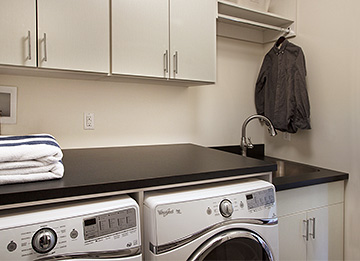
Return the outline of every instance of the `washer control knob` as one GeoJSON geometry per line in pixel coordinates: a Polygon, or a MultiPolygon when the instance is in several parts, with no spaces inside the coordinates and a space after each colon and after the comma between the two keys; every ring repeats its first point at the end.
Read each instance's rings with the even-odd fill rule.
{"type": "Polygon", "coordinates": [[[42,228],[35,233],[32,239],[32,246],[35,251],[39,253],[46,253],[52,250],[55,246],[57,242],[57,237],[56,233],[53,229],[49,228],[42,228]]]}
{"type": "Polygon", "coordinates": [[[222,216],[226,217],[230,217],[232,215],[233,211],[233,207],[231,201],[227,199],[225,199],[221,201],[219,207],[220,212],[222,216]]]}

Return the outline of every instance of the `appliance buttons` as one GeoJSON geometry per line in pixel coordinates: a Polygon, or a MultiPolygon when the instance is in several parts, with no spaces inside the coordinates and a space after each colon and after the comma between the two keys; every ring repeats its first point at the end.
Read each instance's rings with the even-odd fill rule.
{"type": "Polygon", "coordinates": [[[12,252],[16,250],[17,246],[17,244],[13,241],[11,241],[7,246],[7,250],[10,252],[12,252]]]}
{"type": "Polygon", "coordinates": [[[77,238],[78,236],[78,231],[75,229],[73,229],[70,233],[70,237],[73,239],[77,238]]]}
{"type": "Polygon", "coordinates": [[[242,200],[240,203],[240,208],[244,208],[244,204],[242,200]]]}

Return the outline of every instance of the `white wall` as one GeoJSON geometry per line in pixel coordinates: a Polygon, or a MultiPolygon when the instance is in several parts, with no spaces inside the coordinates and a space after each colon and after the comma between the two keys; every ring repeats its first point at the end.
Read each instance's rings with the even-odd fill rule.
{"type": "MultiPolygon", "coordinates": [[[[218,37],[217,42],[218,53],[217,62],[217,81],[216,85],[191,88],[191,93],[194,97],[195,105],[194,111],[195,115],[195,142],[200,144],[209,146],[214,145],[231,145],[240,144],[241,127],[244,120],[249,116],[256,113],[254,101],[254,88],[257,76],[263,57],[263,45],[234,40],[218,37]]],[[[258,121],[254,121],[249,124],[248,133],[254,143],[263,143],[263,128],[258,121]]]]}
{"type": "MultiPolygon", "coordinates": [[[[307,84],[311,107],[311,120],[312,130],[299,132],[291,136],[292,142],[283,141],[281,134],[274,139],[266,138],[268,152],[275,156],[280,156],[329,167],[330,168],[348,170],[349,160],[347,154],[350,143],[348,138],[350,114],[349,106],[351,97],[349,94],[351,86],[350,71],[353,65],[349,62],[353,54],[350,50],[347,35],[351,33],[351,23],[349,19],[349,14],[354,6],[348,5],[349,9],[340,1],[331,1],[325,0],[321,1],[299,0],[298,6],[297,37],[290,40],[303,48],[306,57],[307,71],[307,84]],[[333,160],[335,155],[343,160],[333,160]]],[[[354,0],[349,2],[358,3],[354,0]]]]}
{"type": "Polygon", "coordinates": [[[75,80],[34,77],[11,76],[0,75],[0,85],[18,86],[18,116],[16,125],[2,125],[3,134],[46,133],[50,133],[56,137],[63,148],[126,145],[135,144],[166,143],[192,141],[194,123],[193,118],[193,102],[188,90],[182,87],[129,84],[110,82],[75,80]],[[83,116],[84,112],[95,112],[95,130],[83,130],[83,116]]]}
{"type": "Polygon", "coordinates": [[[312,130],[300,132],[291,136],[292,140],[288,142],[283,140],[281,135],[275,138],[265,137],[267,153],[271,155],[343,171],[350,172],[350,178],[346,188],[345,207],[345,260],[360,260],[360,224],[358,220],[360,213],[358,202],[360,195],[360,167],[359,154],[360,139],[358,133],[360,129],[360,83],[359,79],[360,65],[360,38],[358,33],[360,1],[356,0],[341,1],[337,0],[298,0],[298,6],[297,37],[291,40],[303,48],[306,58],[308,75],[307,79],[311,108],[311,116],[312,130]]]}

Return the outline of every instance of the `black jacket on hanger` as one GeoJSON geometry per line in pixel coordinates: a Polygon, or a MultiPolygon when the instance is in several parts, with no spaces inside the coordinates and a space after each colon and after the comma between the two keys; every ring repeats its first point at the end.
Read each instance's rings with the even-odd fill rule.
{"type": "Polygon", "coordinates": [[[285,39],[279,49],[275,44],[264,58],[256,84],[255,93],[255,102],[257,113],[268,117],[272,122],[275,128],[283,132],[296,133],[298,129],[310,129],[310,107],[305,78],[306,74],[305,58],[302,49],[298,46],[285,39]]]}

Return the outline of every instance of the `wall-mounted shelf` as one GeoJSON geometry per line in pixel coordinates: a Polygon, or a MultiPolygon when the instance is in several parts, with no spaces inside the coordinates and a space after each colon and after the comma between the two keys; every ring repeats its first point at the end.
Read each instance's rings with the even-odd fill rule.
{"type": "Polygon", "coordinates": [[[296,35],[292,27],[295,21],[292,19],[286,18],[279,15],[268,12],[264,12],[243,7],[227,1],[222,0],[218,0],[218,16],[217,18],[218,22],[217,35],[236,39],[259,43],[269,43],[277,40],[279,36],[284,35],[288,38],[296,35]]]}

